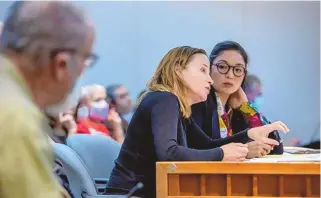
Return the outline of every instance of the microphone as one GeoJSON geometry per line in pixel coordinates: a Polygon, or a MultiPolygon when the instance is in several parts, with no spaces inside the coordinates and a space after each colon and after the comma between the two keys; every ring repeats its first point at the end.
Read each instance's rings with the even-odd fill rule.
{"type": "Polygon", "coordinates": [[[142,182],[140,182],[136,184],[129,192],[129,193],[124,197],[129,198],[138,190],[141,190],[144,186],[142,182]]]}

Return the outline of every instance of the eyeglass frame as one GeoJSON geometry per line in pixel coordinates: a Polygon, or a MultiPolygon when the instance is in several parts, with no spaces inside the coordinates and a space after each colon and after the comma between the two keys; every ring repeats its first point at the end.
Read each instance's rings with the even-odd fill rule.
{"type": "Polygon", "coordinates": [[[57,49],[53,50],[51,54],[51,58],[53,58],[59,53],[63,52],[67,52],[77,54],[79,54],[85,58],[85,62],[90,59],[93,61],[89,64],[91,65],[86,65],[86,67],[91,68],[92,68],[95,63],[98,62],[99,58],[99,56],[93,53],[87,53],[81,52],[78,50],[74,49],[70,49],[66,48],[67,49],[62,48],[61,49],[57,49]]]}
{"type": "Polygon", "coordinates": [[[220,69],[218,68],[220,63],[214,63],[216,64],[212,64],[212,66],[216,66],[217,70],[220,74],[226,74],[230,71],[231,67],[233,69],[232,72],[233,70],[233,75],[237,77],[241,77],[245,75],[246,75],[247,71],[248,70],[244,67],[240,66],[232,66],[226,63],[223,64],[225,64],[229,67],[227,71],[225,73],[218,70],[220,69]],[[243,74],[239,76],[235,74],[235,68],[240,68],[244,69],[244,73],[243,74]]]}

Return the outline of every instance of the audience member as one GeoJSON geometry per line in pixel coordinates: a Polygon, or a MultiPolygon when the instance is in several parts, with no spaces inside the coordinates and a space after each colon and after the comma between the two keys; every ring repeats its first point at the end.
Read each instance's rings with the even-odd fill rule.
{"type": "Polygon", "coordinates": [[[74,91],[68,96],[66,100],[56,105],[53,105],[45,109],[44,111],[50,121],[50,125],[53,130],[53,133],[51,137],[55,142],[61,143],[65,143],[66,138],[70,135],[75,134],[77,131],[77,126],[74,115],[74,111],[76,107],[79,100],[79,98],[78,94],[74,91]]]}
{"type": "Polygon", "coordinates": [[[57,179],[52,172],[53,159],[48,134],[52,131],[48,124],[48,120],[44,115],[41,110],[64,100],[73,88],[79,76],[83,71],[85,67],[90,67],[94,57],[91,52],[95,31],[83,11],[69,2],[57,1],[47,2],[29,1],[14,2],[3,25],[3,30],[0,40],[1,51],[0,62],[0,92],[3,93],[0,98],[0,107],[1,111],[0,118],[1,125],[0,132],[0,190],[1,198],[48,198],[69,197],[63,188],[58,184],[57,179]]]}
{"type": "Polygon", "coordinates": [[[79,106],[81,106],[77,110],[77,133],[94,134],[103,134],[111,137],[117,141],[117,142],[122,143],[124,138],[124,132],[122,126],[120,115],[115,111],[114,107],[110,107],[106,100],[106,91],[104,87],[97,84],[93,84],[83,87],[83,93],[82,100],[79,106]],[[107,126],[111,127],[108,130],[107,126]]]}
{"type": "Polygon", "coordinates": [[[244,160],[248,150],[245,144],[230,142],[240,142],[245,138],[249,138],[274,145],[279,143],[274,140],[266,137],[273,130],[278,129],[284,132],[289,131],[283,123],[276,123],[243,131],[231,137],[220,140],[212,140],[206,136],[194,122],[188,119],[191,114],[191,105],[197,103],[205,101],[210,90],[210,87],[213,82],[209,74],[210,66],[208,58],[204,50],[185,46],[172,49],[164,56],[147,86],[148,92],[144,96],[135,113],[128,128],[127,134],[118,158],[115,162],[115,166],[111,174],[106,191],[107,194],[125,194],[139,182],[144,183],[144,190],[135,192],[134,196],[140,196],[148,198],[155,197],[156,176],[155,165],[156,161],[203,161],[226,160],[238,154],[238,160],[244,160]]]}
{"type": "Polygon", "coordinates": [[[139,93],[137,96],[135,106],[134,110],[135,108],[135,111],[138,106],[142,98],[142,96],[148,91],[145,89],[140,92],[139,93]]]}
{"type": "Polygon", "coordinates": [[[285,143],[287,146],[291,146],[302,147],[312,149],[320,149],[320,121],[317,125],[317,126],[313,132],[313,133],[310,138],[306,143],[301,142],[298,138],[293,138],[289,140],[289,141],[285,143]]]}
{"type": "MultiPolygon", "coordinates": [[[[63,101],[58,104],[50,106],[44,109],[44,112],[49,119],[49,125],[53,130],[53,134],[49,137],[56,143],[66,144],[66,141],[69,136],[75,134],[77,131],[77,126],[74,115],[74,111],[79,100],[79,94],[75,90],[63,101]]],[[[55,165],[53,171],[58,178],[59,182],[65,189],[68,193],[71,198],[74,197],[71,191],[69,186],[69,182],[64,168],[60,160],[55,157],[55,165]]]]}
{"type": "Polygon", "coordinates": [[[115,85],[111,85],[106,88],[107,94],[107,98],[111,106],[115,108],[116,112],[118,112],[122,119],[123,125],[125,132],[127,128],[133,114],[133,104],[127,89],[124,85],[118,84],[113,84],[115,85]]]}
{"type": "Polygon", "coordinates": [[[257,76],[253,75],[247,75],[244,81],[243,88],[245,93],[247,97],[249,102],[251,102],[258,111],[260,111],[262,106],[264,102],[262,91],[262,84],[260,80],[257,76]]]}

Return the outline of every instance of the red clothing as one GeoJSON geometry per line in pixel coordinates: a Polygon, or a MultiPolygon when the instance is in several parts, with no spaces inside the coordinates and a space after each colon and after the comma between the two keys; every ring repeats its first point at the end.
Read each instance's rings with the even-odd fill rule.
{"type": "Polygon", "coordinates": [[[102,134],[110,137],[110,135],[109,131],[105,125],[104,123],[98,123],[94,122],[89,119],[86,120],[78,123],[77,124],[77,133],[80,134],[95,134],[100,133],[102,134]]]}

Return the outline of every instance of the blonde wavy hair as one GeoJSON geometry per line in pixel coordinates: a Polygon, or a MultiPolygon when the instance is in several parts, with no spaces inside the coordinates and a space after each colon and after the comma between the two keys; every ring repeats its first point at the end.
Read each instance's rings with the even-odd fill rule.
{"type": "Polygon", "coordinates": [[[140,101],[150,92],[155,91],[164,91],[172,93],[178,97],[180,108],[181,114],[182,112],[183,117],[188,118],[191,116],[191,109],[190,105],[187,100],[188,88],[186,84],[177,71],[181,71],[187,68],[187,65],[191,59],[193,55],[198,54],[203,54],[207,56],[207,54],[205,50],[188,46],[177,47],[172,49],[163,57],[158,66],[153,76],[148,82],[147,87],[147,91],[141,96],[140,101]]]}

